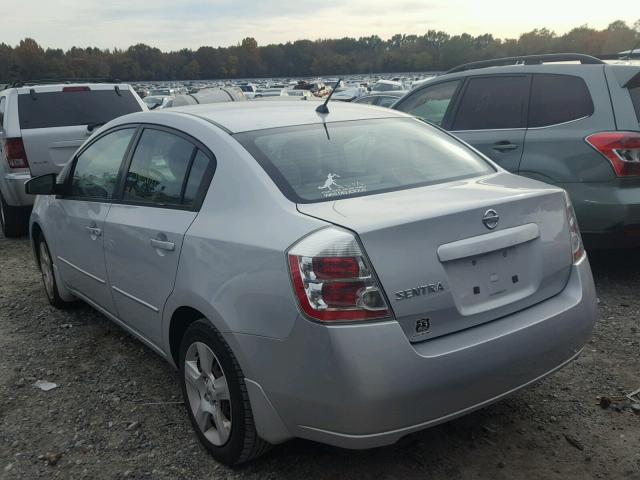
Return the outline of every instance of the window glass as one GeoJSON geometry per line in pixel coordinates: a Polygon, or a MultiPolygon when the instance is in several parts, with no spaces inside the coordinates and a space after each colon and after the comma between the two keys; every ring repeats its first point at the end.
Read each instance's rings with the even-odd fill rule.
{"type": "Polygon", "coordinates": [[[398,100],[399,97],[387,96],[380,96],[378,100],[377,105],[384,107],[390,107],[394,102],[398,100]]]}
{"type": "Polygon", "coordinates": [[[33,97],[28,93],[18,94],[19,119],[21,129],[28,129],[96,124],[102,124],[122,115],[142,110],[129,89],[120,89],[120,96],[116,93],[115,89],[103,90],[44,92],[36,92],[33,97]]]}
{"type": "Polygon", "coordinates": [[[495,76],[475,78],[469,80],[451,130],[466,130],[520,128],[524,127],[523,115],[528,98],[529,77],[525,76],[495,76]]]}
{"type": "Polygon", "coordinates": [[[71,195],[81,197],[100,199],[108,199],[112,198],[122,160],[135,130],[134,127],[115,131],[100,138],[87,148],[78,158],[75,164],[71,185],[71,195]]]}
{"type": "Polygon", "coordinates": [[[529,112],[528,127],[538,127],[557,124],[593,115],[594,106],[587,86],[582,78],[568,75],[542,74],[534,74],[533,79],[529,112]]]}
{"type": "Polygon", "coordinates": [[[356,99],[355,103],[370,104],[370,105],[374,104],[377,99],[377,97],[375,96],[366,96],[356,99]]]}
{"type": "Polygon", "coordinates": [[[639,124],[640,124],[640,85],[636,86],[629,89],[632,100],[635,110],[637,119],[639,124]]]}
{"type": "Polygon", "coordinates": [[[293,201],[305,203],[372,194],[426,185],[486,174],[495,171],[486,162],[469,148],[440,131],[412,118],[393,118],[370,120],[350,121],[261,130],[238,134],[234,137],[252,154],[288,198],[293,201]]]}
{"type": "Polygon", "coordinates": [[[123,199],[165,205],[177,205],[181,203],[182,188],[187,170],[195,149],[193,144],[179,136],[155,129],[145,129],[136,147],[126,179],[123,199]]]}
{"type": "Polygon", "coordinates": [[[460,80],[445,82],[422,89],[410,95],[398,106],[398,110],[408,113],[437,125],[441,125],[453,96],[460,82],[460,80]]]}
{"type": "Polygon", "coordinates": [[[207,169],[209,162],[209,157],[199,150],[198,150],[189,173],[189,178],[186,187],[184,197],[182,203],[185,205],[192,205],[194,202],[207,169]]]}

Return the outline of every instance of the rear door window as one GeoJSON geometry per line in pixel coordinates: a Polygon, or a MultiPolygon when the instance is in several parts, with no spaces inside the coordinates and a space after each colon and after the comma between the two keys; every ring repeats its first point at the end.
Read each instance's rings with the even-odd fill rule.
{"type": "Polygon", "coordinates": [[[477,77],[469,79],[465,89],[451,129],[455,131],[468,130],[486,130],[524,128],[526,108],[528,100],[530,78],[526,75],[510,76],[493,75],[484,77],[477,77]]]}
{"type": "Polygon", "coordinates": [[[215,159],[183,136],[153,128],[145,128],[135,148],[127,174],[123,195],[123,201],[162,206],[198,208],[215,170],[215,159]]]}
{"type": "Polygon", "coordinates": [[[183,187],[190,164],[196,152],[196,147],[190,142],[180,136],[159,130],[146,128],[143,132],[134,152],[127,175],[123,197],[124,200],[162,205],[180,205],[183,193],[183,187]]]}
{"type": "Polygon", "coordinates": [[[442,125],[445,116],[452,99],[461,81],[459,80],[441,83],[421,89],[409,95],[396,109],[410,114],[434,124],[438,125],[442,125]]]}
{"type": "Polygon", "coordinates": [[[135,130],[134,128],[125,128],[105,135],[94,142],[79,155],[76,161],[71,182],[71,196],[103,200],[111,199],[114,193],[121,164],[135,130]]]}
{"type": "Polygon", "coordinates": [[[21,129],[30,129],[71,126],[95,124],[99,125],[126,114],[141,111],[141,108],[129,89],[120,89],[119,95],[113,88],[108,90],[75,90],[52,92],[37,92],[33,94],[25,93],[18,95],[18,108],[20,125],[21,129]]]}
{"type": "Polygon", "coordinates": [[[532,83],[528,125],[530,127],[540,127],[558,124],[590,116],[594,111],[594,105],[588,87],[582,78],[569,75],[547,74],[534,74],[532,83]]]}

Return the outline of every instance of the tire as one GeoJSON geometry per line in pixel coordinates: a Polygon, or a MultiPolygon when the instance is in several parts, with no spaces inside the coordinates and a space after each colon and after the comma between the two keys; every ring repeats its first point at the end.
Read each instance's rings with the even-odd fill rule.
{"type": "Polygon", "coordinates": [[[26,235],[28,224],[28,208],[11,206],[6,203],[1,193],[0,194],[0,224],[3,234],[8,238],[14,238],[26,235]]]}
{"type": "Polygon", "coordinates": [[[56,308],[61,309],[67,309],[73,306],[75,302],[69,302],[64,300],[60,297],[57,282],[54,273],[53,263],[49,249],[45,239],[41,236],[37,242],[37,249],[38,263],[42,276],[45,293],[50,304],[56,308]]]}
{"type": "Polygon", "coordinates": [[[270,444],[259,437],[256,431],[251,408],[244,380],[244,376],[234,355],[222,336],[216,331],[206,319],[200,319],[192,324],[186,331],[181,343],[179,365],[181,387],[185,404],[193,427],[200,442],[217,461],[229,466],[238,465],[256,458],[264,453],[270,448],[270,444]]]}

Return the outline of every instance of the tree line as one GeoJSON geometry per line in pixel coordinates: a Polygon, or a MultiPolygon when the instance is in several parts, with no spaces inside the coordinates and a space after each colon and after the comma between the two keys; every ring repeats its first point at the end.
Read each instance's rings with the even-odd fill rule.
{"type": "Polygon", "coordinates": [[[640,46],[640,19],[631,26],[624,21],[616,20],[600,31],[585,25],[577,27],[560,36],[545,27],[521,34],[517,39],[499,39],[490,34],[474,36],[468,34],[450,35],[443,31],[429,30],[423,35],[409,35],[397,34],[384,41],[378,35],[356,38],[305,40],[259,46],[254,38],[248,37],[236,45],[228,47],[202,46],[196,50],[186,49],[168,52],[140,43],[126,49],[72,48],[65,51],[57,48],[44,48],[31,38],[25,38],[16,47],[0,42],[0,82],[7,83],[19,80],[62,77],[114,77],[125,81],[150,80],[178,80],[313,76],[368,73],[442,71],[466,62],[508,56],[561,52],[575,52],[595,55],[614,53],[640,46]]]}

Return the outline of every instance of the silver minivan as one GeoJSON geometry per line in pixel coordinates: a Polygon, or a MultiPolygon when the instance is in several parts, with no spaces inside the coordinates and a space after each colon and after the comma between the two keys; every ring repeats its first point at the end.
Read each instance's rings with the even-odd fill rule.
{"type": "Polygon", "coordinates": [[[346,448],[368,448],[391,444],[407,434],[446,421],[496,401],[549,374],[576,358],[590,337],[596,314],[594,283],[571,204],[564,190],[510,174],[444,131],[394,110],[341,103],[330,105],[328,114],[305,102],[234,102],[131,114],[110,122],[80,148],[61,174],[38,177],[26,184],[29,192],[39,194],[31,218],[31,237],[49,301],[58,308],[82,299],[142,341],[179,370],[185,404],[198,438],[218,461],[233,465],[252,459],[272,445],[297,436],[346,448]]]}

